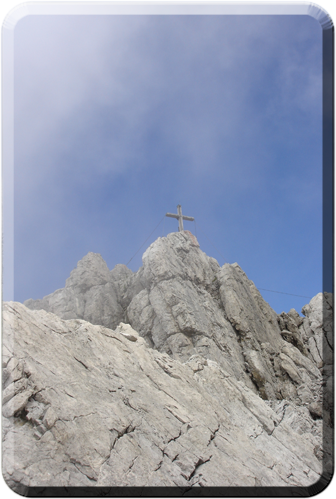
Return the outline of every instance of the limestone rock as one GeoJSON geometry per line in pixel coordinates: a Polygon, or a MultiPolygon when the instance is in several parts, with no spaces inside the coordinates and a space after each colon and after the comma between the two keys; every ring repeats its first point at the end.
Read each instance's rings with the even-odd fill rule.
{"type": "Polygon", "coordinates": [[[281,486],[292,485],[309,486],[318,480],[322,470],[319,452],[321,441],[317,420],[313,419],[308,409],[299,417],[295,404],[290,405],[291,415],[275,402],[274,407],[264,401],[242,381],[223,369],[219,363],[195,354],[185,364],[150,347],[128,324],[121,324],[115,331],[80,320],[65,320],[42,310],[30,310],[22,304],[11,302],[4,305],[4,345],[10,356],[5,366],[5,390],[8,395],[3,408],[4,424],[4,478],[13,489],[22,492],[29,486],[175,486],[179,487],[202,486],[281,486]],[[11,403],[18,395],[21,400],[16,404],[11,403]]]}
{"type": "Polygon", "coordinates": [[[30,308],[50,311],[66,319],[79,318],[114,329],[120,322],[127,322],[144,338],[148,345],[183,362],[198,354],[217,362],[225,369],[265,399],[286,398],[302,403],[303,399],[310,402],[320,397],[313,372],[299,355],[307,357],[318,367],[322,367],[322,320],[317,309],[321,311],[322,304],[315,300],[307,309],[307,317],[303,318],[293,309],[278,316],[263,299],[253,282],[249,280],[238,264],[225,264],[221,269],[216,261],[202,252],[195,237],[188,230],[155,240],[143,255],[143,265],[135,275],[126,266],[118,265],[110,272],[100,255],[90,253],[80,261],[68,280],[64,289],[57,291],[41,300],[24,302],[30,308]],[[299,353],[294,359],[282,350],[291,343],[299,353]],[[296,369],[296,364],[305,369],[304,375],[296,369]],[[281,353],[290,359],[279,358],[281,353]]]}
{"type": "Polygon", "coordinates": [[[226,264],[220,269],[218,277],[220,284],[220,294],[223,305],[229,319],[239,336],[240,342],[255,347],[257,343],[268,342],[272,344],[275,349],[279,349],[281,342],[281,336],[276,314],[267,303],[263,299],[253,282],[249,280],[237,263],[233,264],[226,264]]]}
{"type": "Polygon", "coordinates": [[[323,383],[325,387],[323,402],[324,408],[329,417],[332,421],[333,407],[333,355],[334,351],[333,320],[333,295],[330,293],[320,293],[312,298],[310,302],[302,308],[302,312],[305,316],[303,324],[300,328],[300,332],[305,339],[313,361],[322,370],[323,378],[323,383]]]}
{"type": "Polygon", "coordinates": [[[133,273],[125,265],[118,265],[110,272],[105,262],[99,254],[89,253],[83,259],[79,261],[77,267],[71,272],[70,276],[66,281],[65,288],[56,291],[40,300],[34,300],[30,299],[24,302],[28,308],[38,310],[42,309],[56,314],[65,319],[83,319],[89,321],[94,324],[99,324],[109,327],[116,327],[118,323],[124,319],[123,297],[127,289],[126,284],[133,273]]]}
{"type": "Polygon", "coordinates": [[[27,300],[24,305],[10,303],[6,312],[7,336],[3,349],[4,409],[8,434],[7,449],[16,437],[12,424],[20,424],[20,452],[29,447],[50,465],[35,467],[30,459],[17,458],[31,478],[22,481],[18,465],[13,476],[25,484],[51,481],[69,485],[206,485],[304,485],[316,481],[321,470],[321,458],[331,461],[332,449],[322,446],[322,417],[327,425],[326,433],[331,431],[332,411],[333,302],[331,294],[317,295],[302,310],[304,318],[293,309],[277,316],[237,263],[221,267],[201,250],[195,237],[188,230],[155,240],[143,255],[143,265],[135,274],[122,264],[110,271],[100,255],[90,253],[80,261],[63,288],[39,300],[27,300]],[[322,385],[327,389],[322,397],[322,385]]]}
{"type": "Polygon", "coordinates": [[[302,312],[307,318],[306,328],[309,338],[313,337],[319,357],[323,360],[323,365],[331,365],[333,361],[333,301],[331,293],[319,293],[308,304],[303,307],[302,312]]]}
{"type": "Polygon", "coordinates": [[[84,292],[93,286],[105,284],[109,281],[109,276],[110,272],[106,264],[101,255],[89,252],[83,259],[79,261],[77,267],[71,272],[70,276],[66,281],[66,288],[77,288],[80,292],[84,292]]]}

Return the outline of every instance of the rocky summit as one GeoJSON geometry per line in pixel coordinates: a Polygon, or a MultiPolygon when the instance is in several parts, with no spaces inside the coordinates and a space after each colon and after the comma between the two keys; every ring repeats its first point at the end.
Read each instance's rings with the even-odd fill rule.
{"type": "Polygon", "coordinates": [[[135,274],[122,264],[110,271],[100,254],[89,253],[77,264],[63,288],[39,300],[28,300],[23,304],[8,301],[3,308],[3,467],[5,480],[15,491],[24,491],[25,487],[68,486],[112,487],[119,486],[209,487],[214,486],[311,486],[332,471],[332,417],[333,303],[331,293],[318,294],[302,310],[304,317],[293,309],[277,316],[237,263],[221,266],[202,251],[196,239],[188,230],[156,240],[143,254],[143,265],[135,274]]]}

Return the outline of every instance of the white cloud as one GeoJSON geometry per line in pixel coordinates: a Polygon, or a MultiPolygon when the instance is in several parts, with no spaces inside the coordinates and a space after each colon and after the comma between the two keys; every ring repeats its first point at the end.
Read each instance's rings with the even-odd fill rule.
{"type": "MultiPolygon", "coordinates": [[[[313,176],[299,177],[304,165],[291,176],[286,169],[288,158],[295,163],[286,149],[302,150],[300,140],[314,141],[313,134],[317,129],[318,103],[321,92],[320,55],[316,52],[313,25],[293,18],[286,21],[265,16],[240,18],[215,16],[163,18],[136,16],[107,18],[25,18],[16,26],[16,85],[15,90],[16,126],[16,209],[17,275],[20,280],[19,291],[39,286],[39,282],[48,281],[45,289],[50,293],[58,285],[45,274],[52,268],[53,275],[66,277],[75,260],[90,250],[113,252],[116,263],[131,252],[131,246],[142,242],[159,210],[171,210],[181,201],[186,213],[206,220],[208,231],[221,239],[217,245],[236,255],[239,245],[243,253],[252,251],[242,228],[261,239],[260,212],[265,208],[265,217],[271,226],[275,211],[272,196],[276,193],[284,196],[284,201],[294,200],[309,213],[318,202],[313,176]],[[122,176],[128,194],[116,201],[106,191],[106,184],[113,190],[122,176]],[[165,196],[163,167],[169,170],[171,182],[164,202],[159,198],[165,196]],[[284,155],[284,182],[276,177],[284,155]]],[[[315,168],[314,159],[309,158],[307,170],[315,168]]],[[[22,291],[26,299],[33,291],[22,291]]],[[[282,219],[285,227],[291,223],[282,219]]],[[[33,296],[41,296],[39,289],[33,296]]]]}
{"type": "MultiPolygon", "coordinates": [[[[89,120],[90,116],[108,110],[113,116],[117,127],[107,139],[110,143],[105,152],[110,157],[109,168],[123,169],[139,155],[147,152],[142,150],[147,136],[153,129],[160,132],[171,148],[175,148],[195,172],[214,169],[226,145],[239,148],[241,139],[250,148],[264,125],[264,113],[260,104],[260,117],[256,113],[255,94],[259,85],[263,85],[262,72],[274,61],[280,60],[279,75],[276,92],[267,103],[267,114],[279,117],[288,104],[299,108],[308,114],[321,88],[320,77],[313,62],[309,67],[303,66],[307,61],[299,61],[296,53],[290,55],[288,46],[279,54],[273,27],[265,18],[243,24],[239,20],[225,21],[223,26],[220,18],[196,20],[178,19],[175,25],[170,26],[165,22],[155,26],[153,19],[139,16],[132,19],[116,19],[95,24],[89,18],[78,22],[68,18],[59,23],[59,19],[44,21],[26,18],[17,25],[16,32],[18,44],[16,102],[17,129],[20,134],[20,148],[28,159],[34,160],[36,154],[54,144],[53,152],[76,147],[73,137],[90,129],[91,136],[96,133],[89,120]],[[72,122],[77,128],[65,138],[63,133],[72,122]],[[89,122],[76,122],[76,115],[80,121],[85,116],[89,122]]],[[[105,168],[103,161],[100,167],[105,168]]]]}

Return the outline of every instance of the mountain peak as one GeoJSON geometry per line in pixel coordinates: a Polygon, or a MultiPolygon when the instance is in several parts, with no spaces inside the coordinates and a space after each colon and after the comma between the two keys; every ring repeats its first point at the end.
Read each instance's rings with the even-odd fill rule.
{"type": "Polygon", "coordinates": [[[83,292],[93,286],[106,284],[109,280],[109,276],[110,272],[105,261],[100,254],[91,252],[90,252],[82,258],[78,263],[76,268],[70,273],[70,277],[66,281],[66,287],[74,287],[78,288],[83,292]]]}
{"type": "MultiPolygon", "coordinates": [[[[143,265],[135,274],[121,263],[110,271],[100,254],[88,253],[71,273],[65,287],[39,300],[28,300],[25,305],[9,304],[7,312],[9,324],[12,312],[21,320],[16,336],[23,331],[29,336],[21,342],[25,349],[32,333],[32,349],[28,354],[34,357],[37,341],[42,352],[49,325],[52,337],[72,367],[67,376],[73,380],[74,386],[56,402],[46,395],[41,406],[41,426],[50,424],[49,405],[55,411],[64,406],[66,412],[54,416],[68,436],[73,431],[67,423],[79,415],[66,403],[68,395],[82,402],[84,414],[90,414],[87,399],[96,407],[99,400],[109,400],[98,409],[105,414],[103,423],[98,412],[87,425],[82,417],[75,426],[80,435],[92,430],[91,438],[103,432],[99,442],[105,442],[104,430],[107,420],[114,439],[111,451],[109,436],[101,461],[93,459],[87,462],[83,456],[94,452],[86,438],[79,445],[80,454],[73,455],[72,448],[60,449],[82,464],[82,469],[100,485],[140,485],[138,478],[131,479],[125,459],[129,449],[133,464],[144,460],[152,466],[150,473],[143,468],[135,470],[135,476],[147,476],[145,484],[188,484],[197,474],[199,459],[203,460],[202,474],[206,485],[220,485],[217,470],[227,468],[227,451],[237,465],[237,479],[230,477],[231,484],[250,485],[250,477],[268,485],[291,485],[290,476],[295,476],[295,484],[308,485],[316,482],[321,471],[322,439],[320,420],[324,413],[329,419],[332,408],[332,299],[331,295],[317,295],[303,308],[304,318],[294,310],[277,315],[237,263],[220,266],[216,260],[206,255],[200,248],[196,238],[188,231],[180,231],[154,241],[143,254],[143,265]],[[144,448],[154,448],[154,440],[166,457],[158,455],[154,463],[144,448]],[[252,456],[260,463],[266,459],[267,465],[244,474],[252,456]],[[221,439],[215,446],[211,443],[219,432],[231,445],[221,453],[221,439]],[[126,434],[132,431],[139,449],[129,448],[126,434]],[[99,399],[92,400],[93,387],[99,377],[99,399]],[[152,481],[156,471],[162,468],[159,481],[152,481]],[[326,396],[322,400],[322,382],[326,384],[326,396]],[[322,348],[325,334],[328,340],[324,354],[322,348]],[[244,442],[243,448],[236,449],[236,441],[244,442]],[[194,445],[191,455],[183,454],[194,445]],[[309,438],[302,438],[301,432],[309,433],[309,438]],[[149,429],[155,428],[156,441],[149,429]],[[86,392],[86,381],[93,386],[86,392]],[[168,447],[167,442],[174,442],[174,448],[168,447]],[[261,453],[258,442],[268,457],[261,453]],[[79,389],[84,375],[85,385],[79,389]],[[113,417],[116,406],[118,418],[113,417]]],[[[35,414],[42,398],[31,399],[35,386],[42,386],[44,369],[40,372],[41,353],[35,365],[26,367],[31,374],[18,404],[6,406],[5,413],[10,417],[24,408],[26,414],[35,414]]],[[[63,361],[59,354],[52,372],[59,372],[63,361]]],[[[67,485],[85,484],[77,478],[67,485]]],[[[46,353],[48,365],[53,362],[46,353]]],[[[323,449],[327,457],[330,449],[323,449]]]]}

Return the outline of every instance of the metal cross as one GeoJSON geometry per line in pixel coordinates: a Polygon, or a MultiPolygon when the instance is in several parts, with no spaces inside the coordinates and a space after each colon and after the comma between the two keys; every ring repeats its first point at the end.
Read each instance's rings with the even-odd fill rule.
{"type": "Polygon", "coordinates": [[[183,231],[184,230],[183,225],[183,220],[194,221],[194,219],[193,217],[183,216],[182,214],[182,210],[181,205],[178,205],[177,208],[177,214],[167,213],[166,214],[167,217],[178,219],[179,223],[179,231],[183,231]]]}

